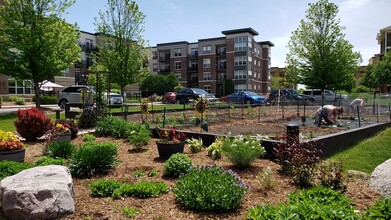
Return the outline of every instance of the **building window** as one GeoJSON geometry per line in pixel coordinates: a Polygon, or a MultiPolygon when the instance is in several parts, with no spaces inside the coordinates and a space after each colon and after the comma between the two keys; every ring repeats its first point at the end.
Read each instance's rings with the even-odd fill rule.
{"type": "Polygon", "coordinates": [[[210,93],[211,93],[211,86],[209,85],[204,85],[203,89],[207,92],[210,93]]]}
{"type": "Polygon", "coordinates": [[[211,80],[211,73],[209,72],[204,72],[203,75],[203,80],[211,80]]]}
{"type": "Polygon", "coordinates": [[[198,48],[191,48],[191,54],[190,54],[192,58],[197,58],[198,56],[198,48]]]}
{"type": "Polygon", "coordinates": [[[153,66],[153,71],[156,72],[158,71],[158,63],[154,63],[153,66]]]}
{"type": "Polygon", "coordinates": [[[210,68],[210,59],[203,59],[203,68],[210,68]]]}
{"type": "Polygon", "coordinates": [[[234,72],[234,79],[246,79],[247,77],[247,71],[245,70],[237,70],[235,71],[234,72]]]}
{"type": "Polygon", "coordinates": [[[247,85],[245,84],[237,84],[234,86],[235,92],[237,92],[247,90],[247,85]]]}
{"type": "Polygon", "coordinates": [[[174,51],[174,56],[181,56],[182,54],[182,49],[180,48],[175,48],[174,51]]]}
{"type": "Polygon", "coordinates": [[[246,51],[247,49],[247,45],[248,37],[244,36],[239,36],[241,37],[235,37],[234,40],[234,50],[237,51],[246,51]]]}
{"type": "Polygon", "coordinates": [[[174,65],[175,70],[180,70],[181,68],[181,61],[176,61],[175,60],[174,65]]]}
{"type": "Polygon", "coordinates": [[[154,57],[151,59],[156,60],[158,59],[158,52],[157,51],[153,51],[152,53],[152,57],[154,57]]]}
{"type": "Polygon", "coordinates": [[[93,49],[93,40],[91,39],[86,38],[85,41],[86,48],[84,49],[87,51],[89,51],[93,49]]]}
{"type": "Polygon", "coordinates": [[[27,94],[31,94],[33,90],[32,89],[32,84],[29,80],[17,81],[16,80],[11,78],[11,79],[8,80],[8,92],[9,94],[22,95],[27,94]]]}
{"type": "Polygon", "coordinates": [[[245,56],[241,56],[239,57],[235,57],[234,61],[234,65],[236,66],[240,66],[247,65],[247,57],[245,56]]]}
{"type": "Polygon", "coordinates": [[[211,53],[211,45],[207,45],[202,47],[203,48],[203,52],[204,54],[209,53],[211,53]]]}
{"type": "Polygon", "coordinates": [[[175,74],[178,80],[181,81],[182,80],[182,76],[181,73],[177,73],[175,74]]]}
{"type": "Polygon", "coordinates": [[[65,77],[69,77],[69,69],[65,69],[67,70],[64,70],[64,72],[63,76],[65,77]]]}

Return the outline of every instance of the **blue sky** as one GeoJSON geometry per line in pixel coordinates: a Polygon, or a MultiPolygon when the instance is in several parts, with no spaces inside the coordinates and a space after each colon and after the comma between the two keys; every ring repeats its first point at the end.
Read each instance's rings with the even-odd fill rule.
{"type": "MultiPolygon", "coordinates": [[[[148,40],[151,47],[159,43],[182,41],[195,42],[199,39],[222,37],[221,31],[226,30],[250,27],[259,32],[256,41],[270,41],[276,45],[272,49],[272,67],[285,67],[285,55],[289,52],[286,46],[292,31],[298,28],[299,21],[305,18],[305,12],[308,8],[308,3],[313,3],[313,0],[243,0],[239,1],[229,0],[137,0],[139,7],[146,17],[144,39],[148,40]]],[[[381,50],[375,38],[380,29],[391,26],[391,0],[328,0],[338,5],[339,11],[337,17],[341,19],[341,25],[347,27],[344,31],[346,38],[354,47],[354,51],[359,51],[363,59],[362,65],[367,65],[370,58],[381,50]]],[[[69,8],[65,17],[66,21],[79,24],[80,30],[95,33],[94,19],[100,10],[105,11],[106,0],[76,0],[76,3],[69,8]]]]}

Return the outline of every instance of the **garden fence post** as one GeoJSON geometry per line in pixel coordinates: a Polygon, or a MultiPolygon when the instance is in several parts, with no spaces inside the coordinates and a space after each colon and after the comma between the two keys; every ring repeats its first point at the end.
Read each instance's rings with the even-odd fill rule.
{"type": "Polygon", "coordinates": [[[360,128],[361,126],[361,120],[360,116],[359,105],[356,105],[357,112],[358,118],[358,122],[360,128]]]}
{"type": "Polygon", "coordinates": [[[166,107],[164,107],[163,112],[163,117],[162,124],[162,128],[166,127],[165,126],[166,114],[166,107]]]}

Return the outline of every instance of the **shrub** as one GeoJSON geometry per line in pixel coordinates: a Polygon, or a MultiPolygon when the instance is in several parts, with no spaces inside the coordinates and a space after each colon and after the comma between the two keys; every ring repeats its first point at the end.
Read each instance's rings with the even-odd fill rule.
{"type": "Polygon", "coordinates": [[[346,185],[344,185],[343,180],[344,177],[343,174],[342,162],[337,163],[335,162],[329,162],[327,163],[322,163],[320,167],[320,172],[319,176],[321,184],[326,187],[329,187],[337,191],[344,192],[346,191],[346,185]]]}
{"type": "Polygon", "coordinates": [[[104,117],[98,121],[97,125],[95,129],[97,135],[100,136],[110,136],[116,138],[126,138],[129,133],[133,130],[136,130],[135,125],[135,124],[126,121],[118,118],[112,117],[104,117]]]}
{"type": "Polygon", "coordinates": [[[71,133],[71,137],[72,139],[76,138],[79,131],[79,130],[78,126],[73,122],[75,121],[64,119],[59,119],[61,120],[56,120],[56,124],[61,124],[68,128],[71,133]]]}
{"type": "Polygon", "coordinates": [[[250,166],[252,161],[262,156],[266,153],[265,149],[261,145],[261,138],[259,137],[253,138],[247,135],[242,135],[237,137],[228,137],[223,139],[223,144],[221,148],[225,156],[236,166],[240,168],[245,168],[250,166]]]}
{"type": "Polygon", "coordinates": [[[186,142],[188,145],[192,153],[197,153],[201,151],[203,146],[203,142],[202,139],[198,139],[192,138],[191,139],[187,139],[186,142]]]}
{"type": "Polygon", "coordinates": [[[221,158],[221,148],[223,144],[222,138],[218,138],[207,148],[208,152],[208,156],[212,158],[213,160],[217,160],[217,159],[221,158]]]}
{"type": "Polygon", "coordinates": [[[363,85],[358,85],[358,86],[352,89],[352,93],[370,93],[371,91],[371,89],[363,85]]]}
{"type": "Polygon", "coordinates": [[[261,175],[256,176],[257,180],[259,181],[260,187],[261,188],[266,190],[270,190],[274,188],[276,186],[276,182],[271,178],[272,172],[271,168],[269,166],[266,168],[264,168],[261,174],[261,175]]]}
{"type": "Polygon", "coordinates": [[[242,198],[247,191],[247,188],[234,172],[230,170],[227,171],[220,167],[215,166],[213,167],[202,166],[192,170],[179,178],[173,190],[178,201],[183,205],[192,210],[211,211],[219,211],[219,212],[236,209],[241,203],[242,198]]]}
{"type": "Polygon", "coordinates": [[[302,143],[298,143],[294,141],[288,141],[284,142],[281,142],[273,149],[277,164],[281,165],[281,171],[283,174],[292,175],[294,184],[299,187],[311,187],[313,183],[312,183],[315,173],[318,164],[321,160],[320,156],[322,152],[311,145],[304,146],[302,143]]]}
{"type": "Polygon", "coordinates": [[[269,205],[263,206],[257,206],[248,210],[245,219],[358,219],[358,215],[354,213],[354,208],[350,200],[344,195],[329,188],[321,187],[316,187],[309,190],[299,190],[289,195],[287,204],[280,204],[276,206],[269,205]]]}
{"type": "Polygon", "coordinates": [[[137,177],[141,177],[146,175],[146,173],[142,170],[136,170],[133,172],[133,176],[137,178],[137,177]]]}
{"type": "Polygon", "coordinates": [[[33,167],[33,165],[28,163],[22,162],[11,161],[3,160],[5,161],[0,161],[0,180],[4,179],[6,177],[14,175],[22,171],[33,167]]]}
{"type": "Polygon", "coordinates": [[[138,209],[134,207],[124,207],[122,210],[123,214],[127,217],[130,218],[135,218],[137,215],[138,209]]]}
{"type": "Polygon", "coordinates": [[[120,182],[115,180],[108,180],[103,179],[95,181],[90,185],[90,192],[93,197],[111,197],[114,191],[115,190],[119,188],[120,188],[123,183],[120,182]]]}
{"type": "Polygon", "coordinates": [[[39,166],[54,165],[65,165],[65,160],[61,158],[56,159],[56,158],[49,157],[43,156],[45,157],[41,157],[35,162],[35,166],[39,166]]]}
{"type": "Polygon", "coordinates": [[[122,196],[145,198],[156,197],[166,193],[169,191],[169,187],[163,182],[148,182],[143,180],[141,181],[136,183],[130,184],[125,184],[121,185],[118,189],[114,190],[113,195],[112,195],[114,199],[117,199],[122,196]]]}
{"type": "Polygon", "coordinates": [[[84,135],[83,136],[83,141],[86,142],[93,142],[97,139],[96,138],[94,135],[90,134],[86,134],[84,135]]]}
{"type": "Polygon", "coordinates": [[[141,148],[143,146],[147,145],[151,139],[151,133],[149,127],[145,125],[135,125],[137,126],[133,126],[133,129],[135,130],[130,130],[132,131],[128,132],[128,139],[131,144],[137,148],[141,148]]]}
{"type": "Polygon", "coordinates": [[[367,220],[374,219],[391,219],[391,198],[383,198],[377,201],[377,202],[367,209],[365,211],[363,215],[363,219],[369,219],[367,220]]]}
{"type": "Polygon", "coordinates": [[[9,96],[8,99],[10,102],[13,102],[18,105],[24,105],[25,103],[25,99],[23,97],[15,96],[9,96]]]}
{"type": "Polygon", "coordinates": [[[15,104],[20,105],[24,105],[25,103],[25,99],[22,97],[21,97],[15,101],[15,104]]]}
{"type": "Polygon", "coordinates": [[[83,108],[82,112],[78,117],[78,126],[81,128],[91,128],[96,126],[97,120],[97,113],[96,106],[91,104],[87,104],[85,108],[83,108]]]}
{"type": "Polygon", "coordinates": [[[53,124],[50,118],[43,112],[36,108],[33,108],[25,110],[19,109],[17,113],[18,117],[14,123],[17,131],[22,137],[26,139],[26,141],[34,141],[39,137],[40,137],[50,130],[51,130],[53,124]]]}
{"type": "Polygon", "coordinates": [[[52,141],[54,142],[50,142],[45,148],[44,154],[54,158],[57,158],[70,159],[76,147],[75,145],[68,141],[52,141]]]}
{"type": "MultiPolygon", "coordinates": [[[[58,102],[57,97],[55,96],[40,96],[40,104],[57,104],[58,102]]],[[[35,102],[36,102],[36,98],[37,97],[33,96],[32,101],[35,102]]]]}
{"type": "Polygon", "coordinates": [[[179,153],[175,153],[177,154],[174,154],[165,162],[163,170],[163,175],[169,177],[178,177],[182,174],[186,174],[193,166],[191,159],[186,155],[179,153]]]}
{"type": "Polygon", "coordinates": [[[69,162],[69,168],[72,175],[76,177],[90,177],[96,174],[106,174],[114,168],[116,160],[115,158],[117,153],[118,146],[116,144],[108,142],[104,143],[93,143],[89,142],[76,149],[72,157],[69,162]]]}

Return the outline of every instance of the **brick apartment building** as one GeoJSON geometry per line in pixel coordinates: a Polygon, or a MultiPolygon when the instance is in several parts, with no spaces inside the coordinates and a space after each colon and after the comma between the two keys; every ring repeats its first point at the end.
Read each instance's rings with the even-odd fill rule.
{"type": "Polygon", "coordinates": [[[225,89],[225,84],[228,80],[232,80],[235,91],[248,90],[263,94],[267,94],[269,89],[271,55],[270,51],[274,44],[269,41],[256,42],[255,37],[259,33],[251,28],[240,29],[221,31],[226,36],[206,39],[199,39],[198,42],[190,43],[186,41],[165,43],[157,44],[157,46],[152,48],[152,60],[148,63],[152,74],[162,74],[175,73],[181,84],[186,87],[194,87],[203,89],[219,96],[226,95],[225,89]]]}

